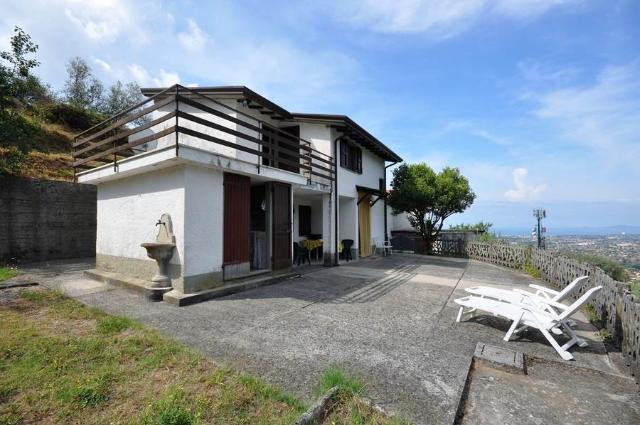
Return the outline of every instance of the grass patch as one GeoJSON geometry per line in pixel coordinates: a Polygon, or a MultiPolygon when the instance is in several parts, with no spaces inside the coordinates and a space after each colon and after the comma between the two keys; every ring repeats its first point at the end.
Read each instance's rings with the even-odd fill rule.
{"type": "Polygon", "coordinates": [[[19,274],[16,268],[8,267],[0,267],[0,282],[11,279],[19,274]]]}
{"type": "Polygon", "coordinates": [[[165,338],[131,319],[108,315],[96,309],[89,308],[55,291],[22,288],[14,291],[13,300],[0,300],[0,424],[23,423],[84,423],[103,424],[119,423],[150,424],[197,424],[214,423],[237,424],[262,423],[292,423],[307,408],[301,401],[250,375],[238,373],[226,367],[221,367],[174,341],[165,338]]]}
{"type": "Polygon", "coordinates": [[[532,277],[537,279],[541,279],[542,276],[540,271],[535,265],[530,262],[528,262],[524,264],[523,268],[524,272],[532,277]]]}
{"type": "Polygon", "coordinates": [[[327,392],[330,389],[337,386],[341,393],[350,396],[363,394],[365,390],[364,382],[361,377],[349,375],[344,369],[337,366],[332,366],[325,371],[320,378],[320,382],[316,390],[316,394],[320,396],[327,392]]]}
{"type": "MultiPolygon", "coordinates": [[[[0,301],[0,425],[25,423],[157,424],[176,425],[220,423],[225,424],[292,424],[308,407],[300,400],[252,375],[214,364],[206,358],[128,318],[108,315],[97,309],[87,307],[56,291],[20,288],[8,290],[0,301]]],[[[340,389],[335,401],[335,409],[322,424],[400,424],[354,396],[364,394],[365,386],[362,378],[351,376],[340,368],[332,367],[325,372],[317,389],[319,395],[335,385],[340,389]]]]}
{"type": "Polygon", "coordinates": [[[133,327],[135,325],[134,321],[130,319],[125,317],[113,316],[109,316],[100,319],[97,324],[97,329],[100,333],[107,334],[116,334],[133,327]]]}
{"type": "Polygon", "coordinates": [[[391,418],[366,403],[361,399],[353,397],[350,398],[341,396],[337,405],[325,419],[321,425],[349,424],[358,425],[405,425],[410,423],[399,418],[391,418]]]}
{"type": "Polygon", "coordinates": [[[365,402],[363,398],[366,394],[366,387],[364,381],[361,377],[350,374],[342,368],[337,366],[331,366],[322,375],[316,390],[317,397],[323,395],[330,389],[334,387],[338,387],[338,392],[334,401],[334,407],[322,423],[323,425],[346,424],[362,425],[366,424],[371,425],[392,425],[409,423],[398,419],[389,417],[368,403],[365,402]]]}
{"type": "Polygon", "coordinates": [[[637,297],[640,297],[640,281],[632,281],[630,285],[630,287],[631,293],[637,297]]]}

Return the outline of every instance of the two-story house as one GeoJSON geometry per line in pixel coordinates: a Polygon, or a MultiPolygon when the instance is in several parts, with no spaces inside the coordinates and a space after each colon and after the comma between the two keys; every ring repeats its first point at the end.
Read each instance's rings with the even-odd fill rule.
{"type": "Polygon", "coordinates": [[[265,271],[275,271],[292,267],[294,243],[310,246],[325,265],[336,265],[344,258],[345,241],[352,241],[352,257],[372,255],[372,245],[386,240],[385,165],[401,161],[400,157],[347,116],[297,113],[290,112],[243,86],[189,88],[178,85],[164,89],[142,89],[147,100],[78,135],[74,144],[74,167],[77,181],[98,185],[96,269],[149,280],[157,267],[139,244],[154,240],[156,220],[165,212],[171,216],[177,246],[167,268],[174,289],[164,296],[179,298],[215,288],[237,278],[265,271]]]}

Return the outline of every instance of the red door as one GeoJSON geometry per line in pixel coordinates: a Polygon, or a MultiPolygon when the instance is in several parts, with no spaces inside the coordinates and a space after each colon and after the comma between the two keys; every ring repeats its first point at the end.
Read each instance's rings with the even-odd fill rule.
{"type": "Polygon", "coordinates": [[[292,247],[291,234],[291,187],[289,184],[277,183],[272,183],[273,215],[273,235],[272,239],[273,243],[272,269],[276,270],[291,267],[291,251],[292,247]]]}
{"type": "Polygon", "coordinates": [[[224,173],[224,236],[223,265],[250,262],[250,180],[248,177],[230,173],[224,173]]]}

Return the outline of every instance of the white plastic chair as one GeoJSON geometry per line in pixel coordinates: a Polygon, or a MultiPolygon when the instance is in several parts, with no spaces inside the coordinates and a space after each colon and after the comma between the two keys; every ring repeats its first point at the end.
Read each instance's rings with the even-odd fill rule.
{"type": "MultiPolygon", "coordinates": [[[[487,312],[496,316],[505,318],[513,322],[503,339],[508,342],[514,333],[518,333],[529,327],[537,329],[541,332],[552,346],[564,360],[570,360],[574,358],[567,350],[577,343],[581,348],[587,345],[586,341],[580,339],[568,325],[569,318],[588,302],[603,286],[599,286],[590,289],[577,300],[569,306],[565,306],[551,300],[545,301],[555,307],[559,304],[566,308],[559,314],[550,313],[533,306],[526,295],[521,295],[520,302],[505,302],[483,297],[469,296],[454,300],[457,304],[461,306],[457,316],[456,322],[460,322],[464,314],[472,314],[479,310],[487,312]],[[571,338],[568,342],[561,346],[550,333],[560,334],[565,333],[571,338]],[[465,306],[470,310],[464,311],[465,306]]],[[[537,296],[538,300],[543,299],[537,296]]]]}
{"type": "Polygon", "coordinates": [[[373,249],[374,255],[378,255],[377,254],[378,249],[382,249],[383,256],[384,255],[391,255],[392,253],[392,245],[388,242],[390,241],[385,241],[381,244],[378,243],[378,239],[374,237],[373,242],[373,249]]]}

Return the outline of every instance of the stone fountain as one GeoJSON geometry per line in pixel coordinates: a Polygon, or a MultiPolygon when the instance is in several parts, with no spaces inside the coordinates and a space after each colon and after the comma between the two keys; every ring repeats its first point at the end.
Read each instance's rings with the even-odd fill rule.
{"type": "Polygon", "coordinates": [[[175,237],[173,233],[171,217],[168,213],[164,213],[155,225],[160,227],[155,242],[142,243],[141,246],[147,250],[148,257],[153,259],[157,262],[158,268],[157,274],[152,278],[150,283],[145,288],[145,294],[147,298],[154,301],[158,301],[162,300],[163,294],[173,289],[171,281],[168,275],[168,264],[173,255],[175,247],[175,237]]]}

